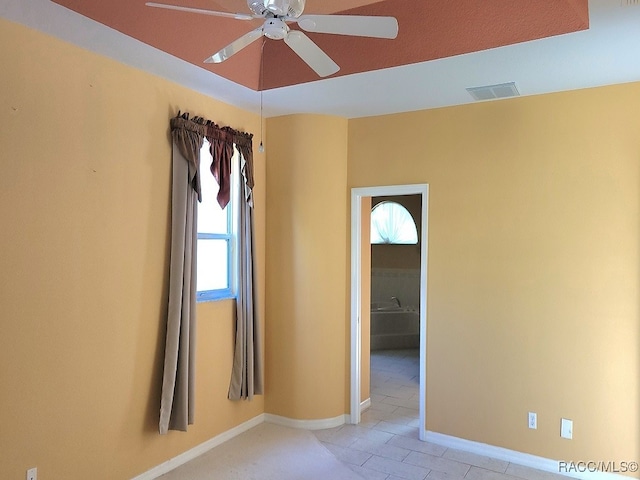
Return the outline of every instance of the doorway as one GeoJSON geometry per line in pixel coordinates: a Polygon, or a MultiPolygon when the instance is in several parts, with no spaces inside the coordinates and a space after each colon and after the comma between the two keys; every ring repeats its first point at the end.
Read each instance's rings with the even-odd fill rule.
{"type": "Polygon", "coordinates": [[[370,275],[372,272],[363,272],[362,254],[364,245],[368,245],[368,239],[363,239],[362,230],[363,217],[369,217],[363,210],[363,200],[370,197],[378,197],[412,195],[421,195],[421,204],[420,261],[419,329],[420,333],[419,352],[419,438],[424,441],[426,437],[426,365],[427,331],[427,264],[428,242],[428,184],[418,184],[416,185],[403,185],[353,188],[351,194],[351,357],[350,408],[350,421],[354,424],[360,423],[362,407],[361,391],[362,369],[362,301],[363,275],[370,275]]]}

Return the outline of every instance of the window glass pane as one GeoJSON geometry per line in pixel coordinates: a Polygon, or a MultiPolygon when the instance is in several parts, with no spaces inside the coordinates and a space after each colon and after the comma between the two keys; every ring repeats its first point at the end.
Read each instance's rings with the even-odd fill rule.
{"type": "Polygon", "coordinates": [[[381,202],[372,209],[371,216],[371,244],[418,244],[417,228],[412,216],[405,207],[395,202],[381,202]]]}
{"type": "Polygon", "coordinates": [[[229,287],[228,282],[228,240],[224,239],[197,239],[197,290],[201,291],[221,289],[225,289],[229,287]]]}
{"type": "Polygon", "coordinates": [[[202,197],[202,202],[198,207],[198,232],[205,233],[228,233],[228,223],[227,219],[230,206],[222,210],[219,205],[216,198],[219,188],[217,183],[210,170],[211,161],[211,155],[209,151],[209,142],[205,140],[201,151],[200,162],[201,162],[200,169],[202,197]]]}

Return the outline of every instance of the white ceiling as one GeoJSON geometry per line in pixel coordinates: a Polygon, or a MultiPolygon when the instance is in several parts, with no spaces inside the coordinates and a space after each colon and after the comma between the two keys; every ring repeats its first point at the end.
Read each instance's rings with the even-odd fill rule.
{"type": "MultiPolygon", "coordinates": [[[[522,96],[640,81],[640,0],[589,0],[590,30],[535,41],[401,67],[317,81],[263,92],[264,117],[297,113],[316,113],[352,118],[402,112],[470,103],[474,101],[465,88],[514,81],[522,96]]],[[[259,112],[260,94],[160,51],[47,0],[0,0],[0,16],[25,25],[181,84],[230,104],[255,112],[259,112]]]]}

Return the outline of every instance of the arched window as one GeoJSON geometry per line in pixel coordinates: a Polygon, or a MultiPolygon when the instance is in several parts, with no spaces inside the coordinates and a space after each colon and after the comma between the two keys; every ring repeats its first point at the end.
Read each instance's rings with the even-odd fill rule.
{"type": "Polygon", "coordinates": [[[398,203],[390,201],[384,201],[374,206],[371,212],[371,244],[418,244],[418,239],[417,228],[412,216],[405,207],[398,203]]]}

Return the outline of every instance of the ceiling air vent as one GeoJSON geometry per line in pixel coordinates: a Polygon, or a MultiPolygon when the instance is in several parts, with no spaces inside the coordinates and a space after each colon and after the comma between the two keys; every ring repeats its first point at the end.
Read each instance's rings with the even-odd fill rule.
{"type": "Polygon", "coordinates": [[[514,82],[500,84],[476,87],[470,87],[466,89],[474,99],[478,101],[512,97],[520,95],[514,82]]]}

